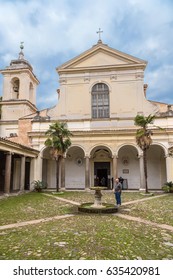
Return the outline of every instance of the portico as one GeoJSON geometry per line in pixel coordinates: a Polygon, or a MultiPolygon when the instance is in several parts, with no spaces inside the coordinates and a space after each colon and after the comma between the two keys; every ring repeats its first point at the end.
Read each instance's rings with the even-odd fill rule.
{"type": "Polygon", "coordinates": [[[33,166],[37,156],[38,156],[39,152],[35,150],[13,142],[6,139],[0,138],[0,192],[7,194],[11,192],[29,190],[31,187],[31,183],[35,175],[33,166]]]}
{"type": "MultiPolygon", "coordinates": [[[[94,147],[90,149],[89,154],[87,151],[87,147],[72,146],[68,151],[63,161],[63,166],[61,166],[61,171],[60,180],[64,180],[64,185],[66,189],[86,189],[98,185],[105,185],[109,190],[112,186],[112,178],[121,177],[126,180],[127,188],[133,190],[140,190],[144,189],[143,158],[142,152],[137,146],[130,144],[125,144],[114,148],[114,152],[111,147],[100,145],[94,147]],[[100,182],[104,176],[104,183],[100,182]]],[[[149,188],[155,190],[159,189],[167,179],[168,168],[171,172],[168,160],[165,157],[165,152],[162,146],[156,145],[152,145],[150,150],[148,152],[148,176],[149,188]]],[[[53,189],[56,181],[55,173],[56,175],[56,162],[51,157],[47,148],[43,153],[43,180],[48,182],[48,188],[53,189]]]]}

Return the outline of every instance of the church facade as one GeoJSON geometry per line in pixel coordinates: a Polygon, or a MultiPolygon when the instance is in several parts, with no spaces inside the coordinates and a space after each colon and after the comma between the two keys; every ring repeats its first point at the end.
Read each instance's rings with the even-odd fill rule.
{"type": "Polygon", "coordinates": [[[151,114],[156,116],[154,124],[150,126],[154,133],[152,137],[153,142],[148,151],[148,184],[149,190],[160,190],[165,181],[173,181],[173,159],[172,155],[173,145],[173,113],[171,105],[147,100],[146,96],[147,86],[144,82],[144,76],[147,62],[114,49],[105,44],[99,39],[96,45],[74,58],[60,66],[56,70],[59,78],[58,101],[54,107],[39,111],[36,107],[36,92],[39,82],[29,62],[25,60],[22,47],[18,59],[12,60],[9,66],[2,70],[3,80],[0,127],[0,192],[8,193],[14,191],[32,189],[32,180],[39,180],[47,182],[49,190],[55,189],[56,183],[56,163],[51,157],[49,148],[44,145],[46,138],[45,132],[49,129],[49,125],[58,121],[67,123],[69,130],[74,134],[71,138],[72,144],[62,161],[59,179],[65,189],[78,189],[83,190],[100,183],[104,178],[104,185],[109,189],[112,185],[112,178],[123,177],[125,183],[123,188],[131,190],[144,189],[143,153],[136,143],[136,132],[137,128],[134,124],[134,119],[137,114],[147,116],[151,114]]]}

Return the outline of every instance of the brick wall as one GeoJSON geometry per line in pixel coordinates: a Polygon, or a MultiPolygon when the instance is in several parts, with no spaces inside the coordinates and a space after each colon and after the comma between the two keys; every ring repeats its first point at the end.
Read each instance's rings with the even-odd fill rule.
{"type": "Polygon", "coordinates": [[[28,135],[27,133],[32,130],[31,120],[30,119],[27,119],[23,120],[19,120],[18,123],[18,131],[19,143],[22,144],[31,146],[29,145],[31,144],[29,140],[28,135]]]}

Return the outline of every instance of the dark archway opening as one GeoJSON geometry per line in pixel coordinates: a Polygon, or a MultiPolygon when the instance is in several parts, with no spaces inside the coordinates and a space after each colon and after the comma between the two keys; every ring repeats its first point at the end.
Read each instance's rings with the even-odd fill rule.
{"type": "Polygon", "coordinates": [[[95,187],[96,185],[103,186],[109,188],[111,187],[110,180],[110,162],[95,162],[94,165],[94,171],[95,183],[95,187]]]}

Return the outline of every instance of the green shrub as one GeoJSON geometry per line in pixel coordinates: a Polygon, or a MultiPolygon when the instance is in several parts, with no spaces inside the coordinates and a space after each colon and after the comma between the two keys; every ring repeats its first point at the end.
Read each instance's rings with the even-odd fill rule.
{"type": "Polygon", "coordinates": [[[47,188],[47,183],[43,181],[38,180],[34,180],[32,183],[34,187],[34,190],[38,192],[41,192],[42,190],[47,188]]]}
{"type": "Polygon", "coordinates": [[[171,180],[170,182],[166,182],[162,188],[163,191],[166,192],[173,192],[173,183],[171,180]]]}

